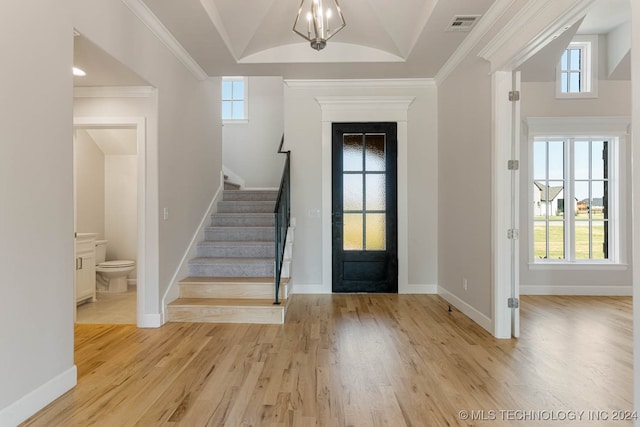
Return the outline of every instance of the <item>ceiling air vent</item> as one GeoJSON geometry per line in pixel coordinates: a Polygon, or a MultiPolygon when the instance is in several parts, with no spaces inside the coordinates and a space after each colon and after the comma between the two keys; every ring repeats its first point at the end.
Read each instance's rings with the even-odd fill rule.
{"type": "Polygon", "coordinates": [[[447,31],[467,32],[471,30],[482,15],[455,15],[447,27],[447,31]]]}

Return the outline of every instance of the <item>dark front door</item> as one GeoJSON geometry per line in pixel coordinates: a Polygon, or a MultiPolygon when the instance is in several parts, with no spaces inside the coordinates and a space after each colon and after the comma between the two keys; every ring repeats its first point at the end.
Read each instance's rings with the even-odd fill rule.
{"type": "Polygon", "coordinates": [[[332,194],[333,292],[380,292],[397,293],[398,264],[397,259],[397,198],[396,193],[397,171],[397,123],[333,123],[332,128],[332,194]]]}

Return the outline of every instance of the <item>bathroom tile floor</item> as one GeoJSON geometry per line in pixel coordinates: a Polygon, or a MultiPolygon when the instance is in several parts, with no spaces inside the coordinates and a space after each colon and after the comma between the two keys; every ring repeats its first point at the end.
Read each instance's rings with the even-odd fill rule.
{"type": "Polygon", "coordinates": [[[97,300],[94,302],[88,302],[77,306],[76,323],[85,324],[136,324],[136,286],[129,285],[126,293],[107,293],[101,292],[97,293],[97,300]]]}

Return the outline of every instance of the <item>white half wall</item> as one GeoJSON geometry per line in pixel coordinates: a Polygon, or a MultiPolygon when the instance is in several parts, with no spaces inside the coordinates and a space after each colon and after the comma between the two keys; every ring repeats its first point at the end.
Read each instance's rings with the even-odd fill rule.
{"type": "Polygon", "coordinates": [[[0,286],[0,343],[0,426],[17,425],[74,386],[76,382],[74,359],[73,289],[74,271],[73,190],[72,74],[73,29],[68,0],[25,0],[3,2],[0,18],[0,50],[3,64],[0,81],[0,208],[0,266],[3,277],[0,286]]]}

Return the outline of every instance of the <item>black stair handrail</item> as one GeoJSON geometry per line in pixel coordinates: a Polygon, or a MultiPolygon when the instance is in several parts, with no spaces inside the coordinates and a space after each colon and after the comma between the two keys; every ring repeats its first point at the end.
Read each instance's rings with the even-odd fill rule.
{"type": "Polygon", "coordinates": [[[280,304],[279,297],[279,291],[282,269],[284,262],[284,255],[286,246],[287,233],[290,223],[290,150],[282,151],[284,140],[283,134],[277,153],[282,154],[286,154],[286,158],[274,211],[275,219],[275,299],[274,304],[280,304]]]}

